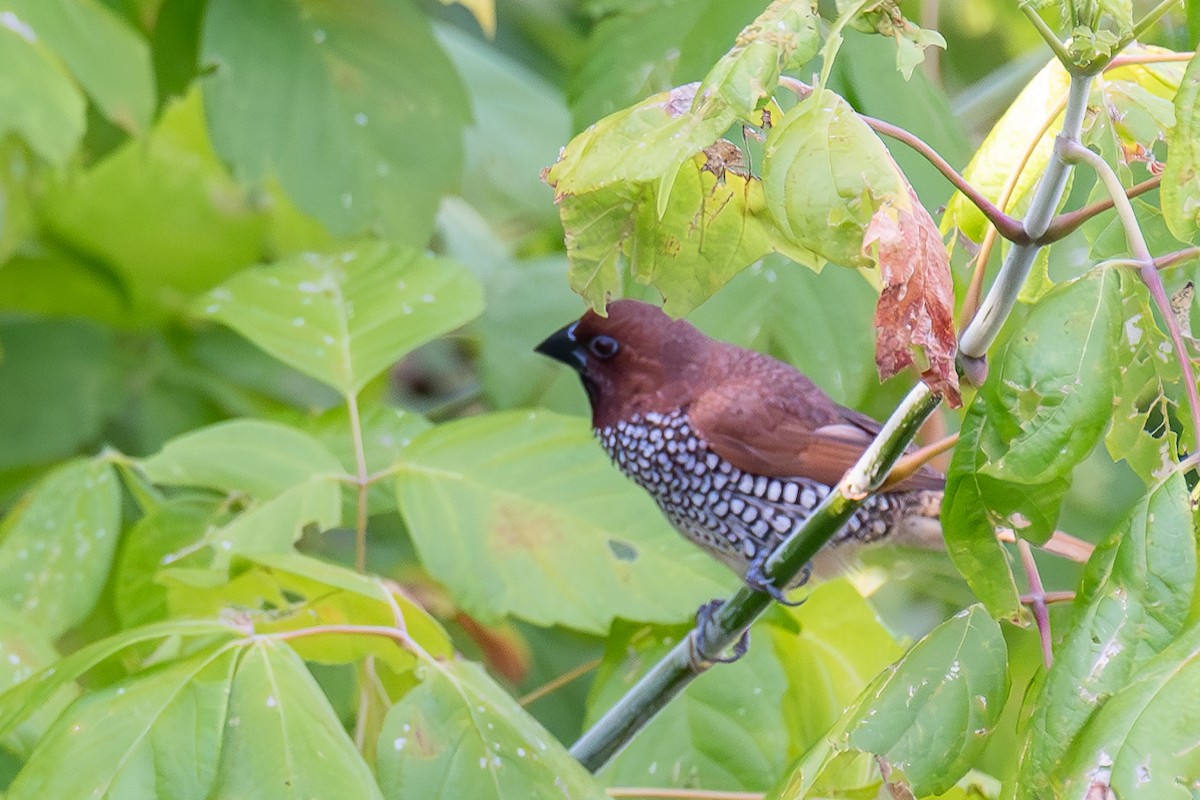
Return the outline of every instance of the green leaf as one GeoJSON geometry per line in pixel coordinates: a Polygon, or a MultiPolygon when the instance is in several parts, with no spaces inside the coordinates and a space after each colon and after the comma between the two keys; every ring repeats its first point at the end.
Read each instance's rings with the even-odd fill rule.
{"type": "Polygon", "coordinates": [[[886,757],[895,773],[918,797],[942,793],[954,785],[977,760],[1003,709],[1009,687],[1006,646],[998,624],[979,606],[973,606],[937,627],[889,669],[879,675],[837,725],[801,759],[773,796],[786,800],[805,798],[827,771],[847,767],[847,753],[856,750],[886,757]]]}
{"type": "MultiPolygon", "coordinates": [[[[154,81],[148,44],[123,18],[98,0],[3,0],[0,4],[0,13],[15,15],[28,29],[62,60],[105,117],[136,136],[148,131],[155,107],[154,81]]],[[[25,92],[30,92],[29,85],[19,84],[25,92]]]]}
{"type": "Polygon", "coordinates": [[[429,663],[417,669],[421,681],[389,710],[379,737],[376,759],[379,782],[389,800],[442,797],[452,798],[528,800],[603,800],[606,796],[598,784],[543,728],[476,665],[455,660],[429,663]]]}
{"type": "MultiPolygon", "coordinates": [[[[200,92],[193,90],[183,98],[169,101],[147,139],[127,142],[94,165],[51,188],[45,202],[46,223],[75,259],[86,254],[83,265],[119,288],[121,307],[112,324],[122,327],[174,317],[199,293],[259,258],[265,247],[270,219],[263,199],[234,182],[214,152],[206,132],[200,92]]],[[[64,313],[95,317],[98,313],[87,296],[77,297],[64,313]]],[[[45,270],[45,256],[33,263],[45,270]]]]}
{"type": "Polygon", "coordinates": [[[167,589],[156,581],[160,570],[175,561],[172,554],[190,547],[203,538],[207,529],[216,524],[220,501],[212,498],[199,498],[185,495],[167,501],[149,511],[125,535],[113,582],[113,602],[122,626],[128,628],[164,619],[168,616],[167,589]]]}
{"type": "Polygon", "coordinates": [[[1167,224],[1173,234],[1182,241],[1194,241],[1200,231],[1200,183],[1197,177],[1200,172],[1200,58],[1194,56],[1189,62],[1175,99],[1175,126],[1168,138],[1168,157],[1160,186],[1162,207],[1167,224]]]}
{"type": "Polygon", "coordinates": [[[48,703],[61,691],[101,662],[135,644],[172,637],[234,637],[245,633],[228,622],[212,620],[174,619],[164,622],[124,631],[105,639],[89,644],[0,695],[0,737],[6,735],[48,703]]]}
{"type": "Polygon", "coordinates": [[[83,321],[63,320],[10,319],[0,322],[0,442],[0,468],[49,463],[95,445],[109,419],[121,402],[117,371],[113,364],[117,353],[111,332],[83,321]]]}
{"type": "MultiPolygon", "coordinates": [[[[30,678],[37,672],[55,663],[61,656],[55,648],[52,639],[37,624],[6,608],[0,608],[0,694],[30,678]]],[[[5,747],[25,755],[43,735],[45,726],[66,704],[60,703],[49,703],[40,709],[38,717],[32,720],[27,720],[4,740],[5,747]]]]}
{"type": "Polygon", "coordinates": [[[340,253],[320,255],[311,253],[287,259],[273,266],[252,268],[236,275],[201,299],[198,307],[205,316],[228,325],[280,360],[348,395],[353,394],[411,350],[471,320],[482,310],[481,289],[465,269],[450,260],[430,258],[417,251],[397,248],[385,244],[364,242],[357,248],[340,253]]]}
{"type": "Polygon", "coordinates": [[[1028,797],[1059,792],[1064,782],[1063,759],[1098,712],[1106,707],[1109,698],[1135,678],[1154,654],[1164,651],[1187,623],[1196,581],[1197,558],[1193,514],[1185,481],[1177,471],[1146,495],[1119,531],[1092,555],[1076,604],[1075,616],[1046,681],[1029,726],[1029,737],[1021,769],[1021,784],[1028,797]]]}
{"type": "Polygon", "coordinates": [[[843,98],[827,90],[819,90],[800,102],[769,131],[764,151],[763,184],[767,209],[784,235],[797,244],[841,266],[872,267],[872,260],[863,252],[866,229],[876,211],[886,203],[909,209],[909,186],[882,142],[843,98]]]}
{"type": "MultiPolygon", "coordinates": [[[[785,633],[762,623],[752,630],[753,643],[747,654],[732,665],[700,677],[653,718],[638,735],[634,745],[621,751],[599,774],[610,785],[640,785],[669,788],[702,786],[709,790],[762,790],[786,767],[789,750],[787,712],[795,710],[786,703],[790,689],[782,655],[775,650],[784,646],[785,633]]],[[[623,623],[614,628],[588,699],[588,724],[593,723],[688,632],[689,627],[651,628],[623,623]]]]}
{"type": "MultiPolygon", "coordinates": [[[[1005,347],[964,419],[963,438],[974,446],[956,448],[948,476],[946,529],[950,552],[970,583],[980,559],[964,557],[969,550],[983,558],[995,546],[983,541],[993,536],[992,528],[999,525],[1016,531],[1024,538],[1041,544],[1052,535],[1072,470],[1093,450],[1112,414],[1118,367],[1111,356],[1120,343],[1122,325],[1119,281],[1113,270],[1098,270],[1055,287],[1040,300],[1005,347]]],[[[991,610],[1000,611],[994,593],[983,598],[991,610]]]]}
{"type": "Polygon", "coordinates": [[[211,797],[226,731],[230,687],[240,652],[227,643],[160,670],[136,676],[82,697],[69,707],[41,740],[9,789],[9,799],[29,800],[78,797],[169,797],[175,800],[202,800],[211,797]]]}
{"type": "Polygon", "coordinates": [[[224,422],[187,433],[168,442],[160,452],[140,463],[142,470],[155,484],[205,487],[228,493],[242,492],[261,499],[272,499],[288,489],[313,478],[339,475],[344,471],[337,458],[316,439],[290,426],[267,421],[245,419],[224,422]]]}
{"type": "Polygon", "coordinates": [[[0,92],[0,135],[15,133],[40,157],[55,165],[63,165],[80,144],[85,128],[85,101],[57,57],[37,36],[25,20],[9,10],[0,26],[0,71],[5,77],[0,92]]]}
{"type": "MultiPolygon", "coordinates": [[[[1055,127],[1051,116],[1057,119],[1061,112],[1055,112],[1065,95],[1069,84],[1069,76],[1057,59],[1052,59],[1024,89],[992,129],[963,172],[963,177],[993,203],[997,204],[1011,175],[1020,170],[1020,176],[1014,184],[1004,209],[1010,211],[1028,194],[1042,174],[1052,154],[1055,127]],[[1042,123],[1051,123],[1043,130],[1042,123]],[[1030,155],[1022,162],[1028,149],[1030,155]]],[[[982,241],[988,222],[980,210],[961,193],[956,192],[948,204],[942,223],[943,232],[954,226],[975,243],[982,241]]]]}
{"type": "Polygon", "coordinates": [[[1122,333],[1114,359],[1121,365],[1111,424],[1105,439],[1107,450],[1114,460],[1124,459],[1147,484],[1156,483],[1174,469],[1177,462],[1180,436],[1175,429],[1176,424],[1186,433],[1190,430],[1190,420],[1179,412],[1180,367],[1169,338],[1159,327],[1145,284],[1129,272],[1121,271],[1121,284],[1124,302],[1122,333]]]}
{"type": "Polygon", "coordinates": [[[290,799],[352,797],[370,800],[382,797],[373,775],[343,728],[323,692],[297,655],[287,646],[268,639],[259,639],[244,649],[228,698],[228,719],[238,724],[225,724],[217,783],[224,795],[233,798],[274,797],[290,799]]]}
{"type": "Polygon", "coordinates": [[[1194,796],[1200,768],[1200,748],[1195,747],[1196,732],[1200,727],[1200,706],[1194,701],[1200,689],[1200,626],[1193,625],[1161,653],[1141,666],[1088,722],[1060,769],[1065,796],[1082,796],[1098,785],[1105,787],[1108,794],[1126,800],[1187,799],[1194,796]]]}
{"type": "Polygon", "coordinates": [[[70,462],[46,476],[0,524],[0,563],[8,566],[0,572],[0,598],[55,638],[88,616],[94,607],[107,580],[120,531],[120,487],[111,464],[101,460],[70,462]]]}
{"type": "Polygon", "coordinates": [[[584,420],[539,412],[492,413],[441,425],[417,438],[406,452],[396,481],[399,505],[425,567],[443,583],[466,612],[486,621],[513,615],[540,625],[561,625],[591,632],[604,632],[615,618],[673,622],[690,616],[701,601],[722,594],[732,582],[709,557],[683,543],[668,527],[650,498],[610,466],[584,420]]]}
{"type": "Polygon", "coordinates": [[[258,183],[275,177],[301,210],[321,220],[334,234],[347,235],[377,227],[394,240],[423,245],[431,232],[438,199],[458,178],[462,157],[462,130],[468,119],[467,97],[449,59],[434,40],[426,17],[408,0],[321,3],[310,0],[282,3],[271,0],[214,0],[205,13],[200,59],[214,69],[203,81],[206,111],[215,147],[240,178],[258,183]],[[281,125],[282,120],[304,120],[301,126],[281,125]]]}
{"type": "Polygon", "coordinates": [[[218,555],[215,564],[224,563],[224,554],[232,553],[243,554],[287,552],[307,527],[312,526],[321,532],[337,526],[341,522],[342,500],[342,484],[338,479],[327,476],[314,478],[286,489],[277,496],[250,507],[236,516],[226,525],[218,529],[209,529],[202,541],[213,546],[218,555]]]}

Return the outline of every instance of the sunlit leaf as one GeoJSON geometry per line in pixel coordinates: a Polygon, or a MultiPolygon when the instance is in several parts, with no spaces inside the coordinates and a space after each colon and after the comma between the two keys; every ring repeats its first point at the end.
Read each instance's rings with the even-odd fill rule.
{"type": "Polygon", "coordinates": [[[85,101],[58,58],[37,36],[22,17],[8,10],[0,27],[0,70],[5,76],[6,91],[0,106],[0,133],[18,135],[34,152],[47,161],[61,166],[78,146],[85,129],[85,101]]]}
{"type": "Polygon", "coordinates": [[[62,60],[105,117],[133,134],[143,134],[149,127],[155,104],[154,81],[148,44],[120,15],[98,0],[3,0],[0,10],[17,18],[22,25],[9,27],[19,31],[24,26],[62,60]]]}
{"type": "Polygon", "coordinates": [[[510,615],[543,625],[557,624],[593,632],[605,631],[615,617],[672,623],[691,616],[700,602],[721,594],[731,582],[709,558],[675,536],[650,499],[609,464],[584,420],[539,412],[493,413],[442,425],[418,437],[405,453],[396,481],[398,501],[423,563],[464,609],[481,620],[497,620],[510,615]]]}
{"type": "Polygon", "coordinates": [[[389,710],[378,740],[376,759],[379,782],[388,800],[405,800],[418,797],[452,797],[484,800],[602,800],[607,796],[593,778],[525,711],[480,668],[466,661],[448,661],[419,667],[420,682],[389,710]]]}
{"type": "MultiPolygon", "coordinates": [[[[937,31],[923,29],[903,16],[898,2],[868,3],[850,22],[856,30],[878,34],[895,40],[896,46],[896,67],[906,80],[911,78],[914,69],[925,60],[925,49],[931,46],[946,49],[946,41],[937,31]]],[[[835,4],[839,15],[856,4],[856,0],[840,0],[835,4]]]]}
{"type": "Polygon", "coordinates": [[[228,694],[227,720],[223,733],[216,785],[224,796],[235,798],[265,797],[306,798],[352,797],[373,800],[382,797],[373,775],[330,706],[329,701],[297,655],[285,645],[262,638],[245,648],[228,694]]]}
{"type": "Polygon", "coordinates": [[[277,358],[346,394],[357,393],[364,385],[416,347],[467,322],[479,313],[482,301],[480,287],[462,267],[448,260],[431,258],[417,251],[395,248],[385,244],[364,242],[358,248],[335,254],[304,254],[270,266],[252,268],[236,275],[201,299],[198,307],[205,316],[228,325],[277,358]]]}
{"type": "Polygon", "coordinates": [[[1162,208],[1168,225],[1174,235],[1184,241],[1193,241],[1200,232],[1200,139],[1200,58],[1193,57],[1189,63],[1175,99],[1175,126],[1168,138],[1168,160],[1162,176],[1161,191],[1162,208]]]}
{"type": "Polygon", "coordinates": [[[462,130],[468,118],[466,97],[453,67],[432,36],[428,22],[412,3],[388,1],[318,3],[311,0],[283,3],[268,0],[216,0],[206,8],[201,46],[200,63],[213,67],[203,80],[205,104],[214,145],[240,178],[259,183],[275,177],[301,210],[318,218],[338,235],[356,234],[368,228],[386,231],[392,239],[422,245],[430,234],[438,197],[457,180],[462,158],[462,130]],[[280,125],[281,120],[304,120],[301,126],[280,125]]]}
{"type": "MultiPolygon", "coordinates": [[[[30,678],[37,672],[55,663],[61,657],[50,638],[37,624],[6,608],[0,608],[0,694],[30,678]]],[[[26,754],[43,734],[45,725],[56,715],[70,698],[64,696],[56,703],[49,703],[38,710],[45,719],[36,716],[24,722],[4,740],[4,745],[9,749],[26,754]]]]}
{"type": "Polygon", "coordinates": [[[47,475],[0,524],[0,564],[7,565],[0,573],[0,600],[21,612],[25,618],[40,625],[50,636],[57,636],[89,615],[107,580],[120,531],[120,488],[112,465],[102,460],[76,460],[47,475]]]}
{"type": "Polygon", "coordinates": [[[1025,798],[1060,792],[1070,772],[1062,762],[1098,714],[1106,708],[1112,696],[1130,684],[1156,653],[1164,652],[1187,623],[1196,581],[1197,560],[1193,516],[1185,480],[1176,472],[1140,502],[1125,525],[1092,556],[1076,606],[1075,617],[1059,650],[1031,720],[1020,782],[1025,798]]]}

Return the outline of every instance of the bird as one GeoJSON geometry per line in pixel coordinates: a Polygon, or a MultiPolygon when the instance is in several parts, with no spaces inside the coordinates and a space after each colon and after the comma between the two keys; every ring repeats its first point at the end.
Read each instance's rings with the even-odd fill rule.
{"type": "MultiPolygon", "coordinates": [[[[796,368],[769,356],[708,337],[685,320],[670,317],[655,305],[629,299],[610,301],[603,316],[592,310],[542,341],[534,350],[572,367],[578,373],[591,405],[593,432],[616,466],[654,498],[665,517],[678,532],[737,574],[745,584],[792,606],[785,593],[806,582],[811,567],[780,589],[763,571],[767,559],[789,534],[802,525],[873,440],[881,427],[875,419],[840,405],[796,368]]],[[[876,542],[894,537],[912,541],[941,540],[938,522],[945,477],[926,464],[896,484],[867,498],[829,545],[876,542]]]]}

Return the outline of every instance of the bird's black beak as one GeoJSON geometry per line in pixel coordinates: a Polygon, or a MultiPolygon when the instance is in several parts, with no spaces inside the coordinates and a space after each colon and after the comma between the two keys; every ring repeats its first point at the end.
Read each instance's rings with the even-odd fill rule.
{"type": "Polygon", "coordinates": [[[585,350],[575,338],[575,330],[578,323],[573,322],[553,334],[535,347],[535,351],[568,365],[578,372],[582,373],[586,365],[587,359],[585,350]]]}

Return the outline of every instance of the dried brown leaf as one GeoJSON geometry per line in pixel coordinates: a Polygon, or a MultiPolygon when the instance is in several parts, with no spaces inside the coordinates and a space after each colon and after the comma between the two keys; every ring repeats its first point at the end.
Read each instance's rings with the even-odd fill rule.
{"type": "Polygon", "coordinates": [[[911,206],[885,205],[876,211],[867,227],[863,243],[863,253],[878,264],[883,286],[875,312],[876,341],[876,363],[881,379],[886,379],[913,363],[913,349],[920,349],[928,366],[920,376],[934,393],[942,395],[952,407],[962,404],[955,366],[956,338],[953,322],[953,289],[948,255],[936,225],[910,189],[911,206]]]}

